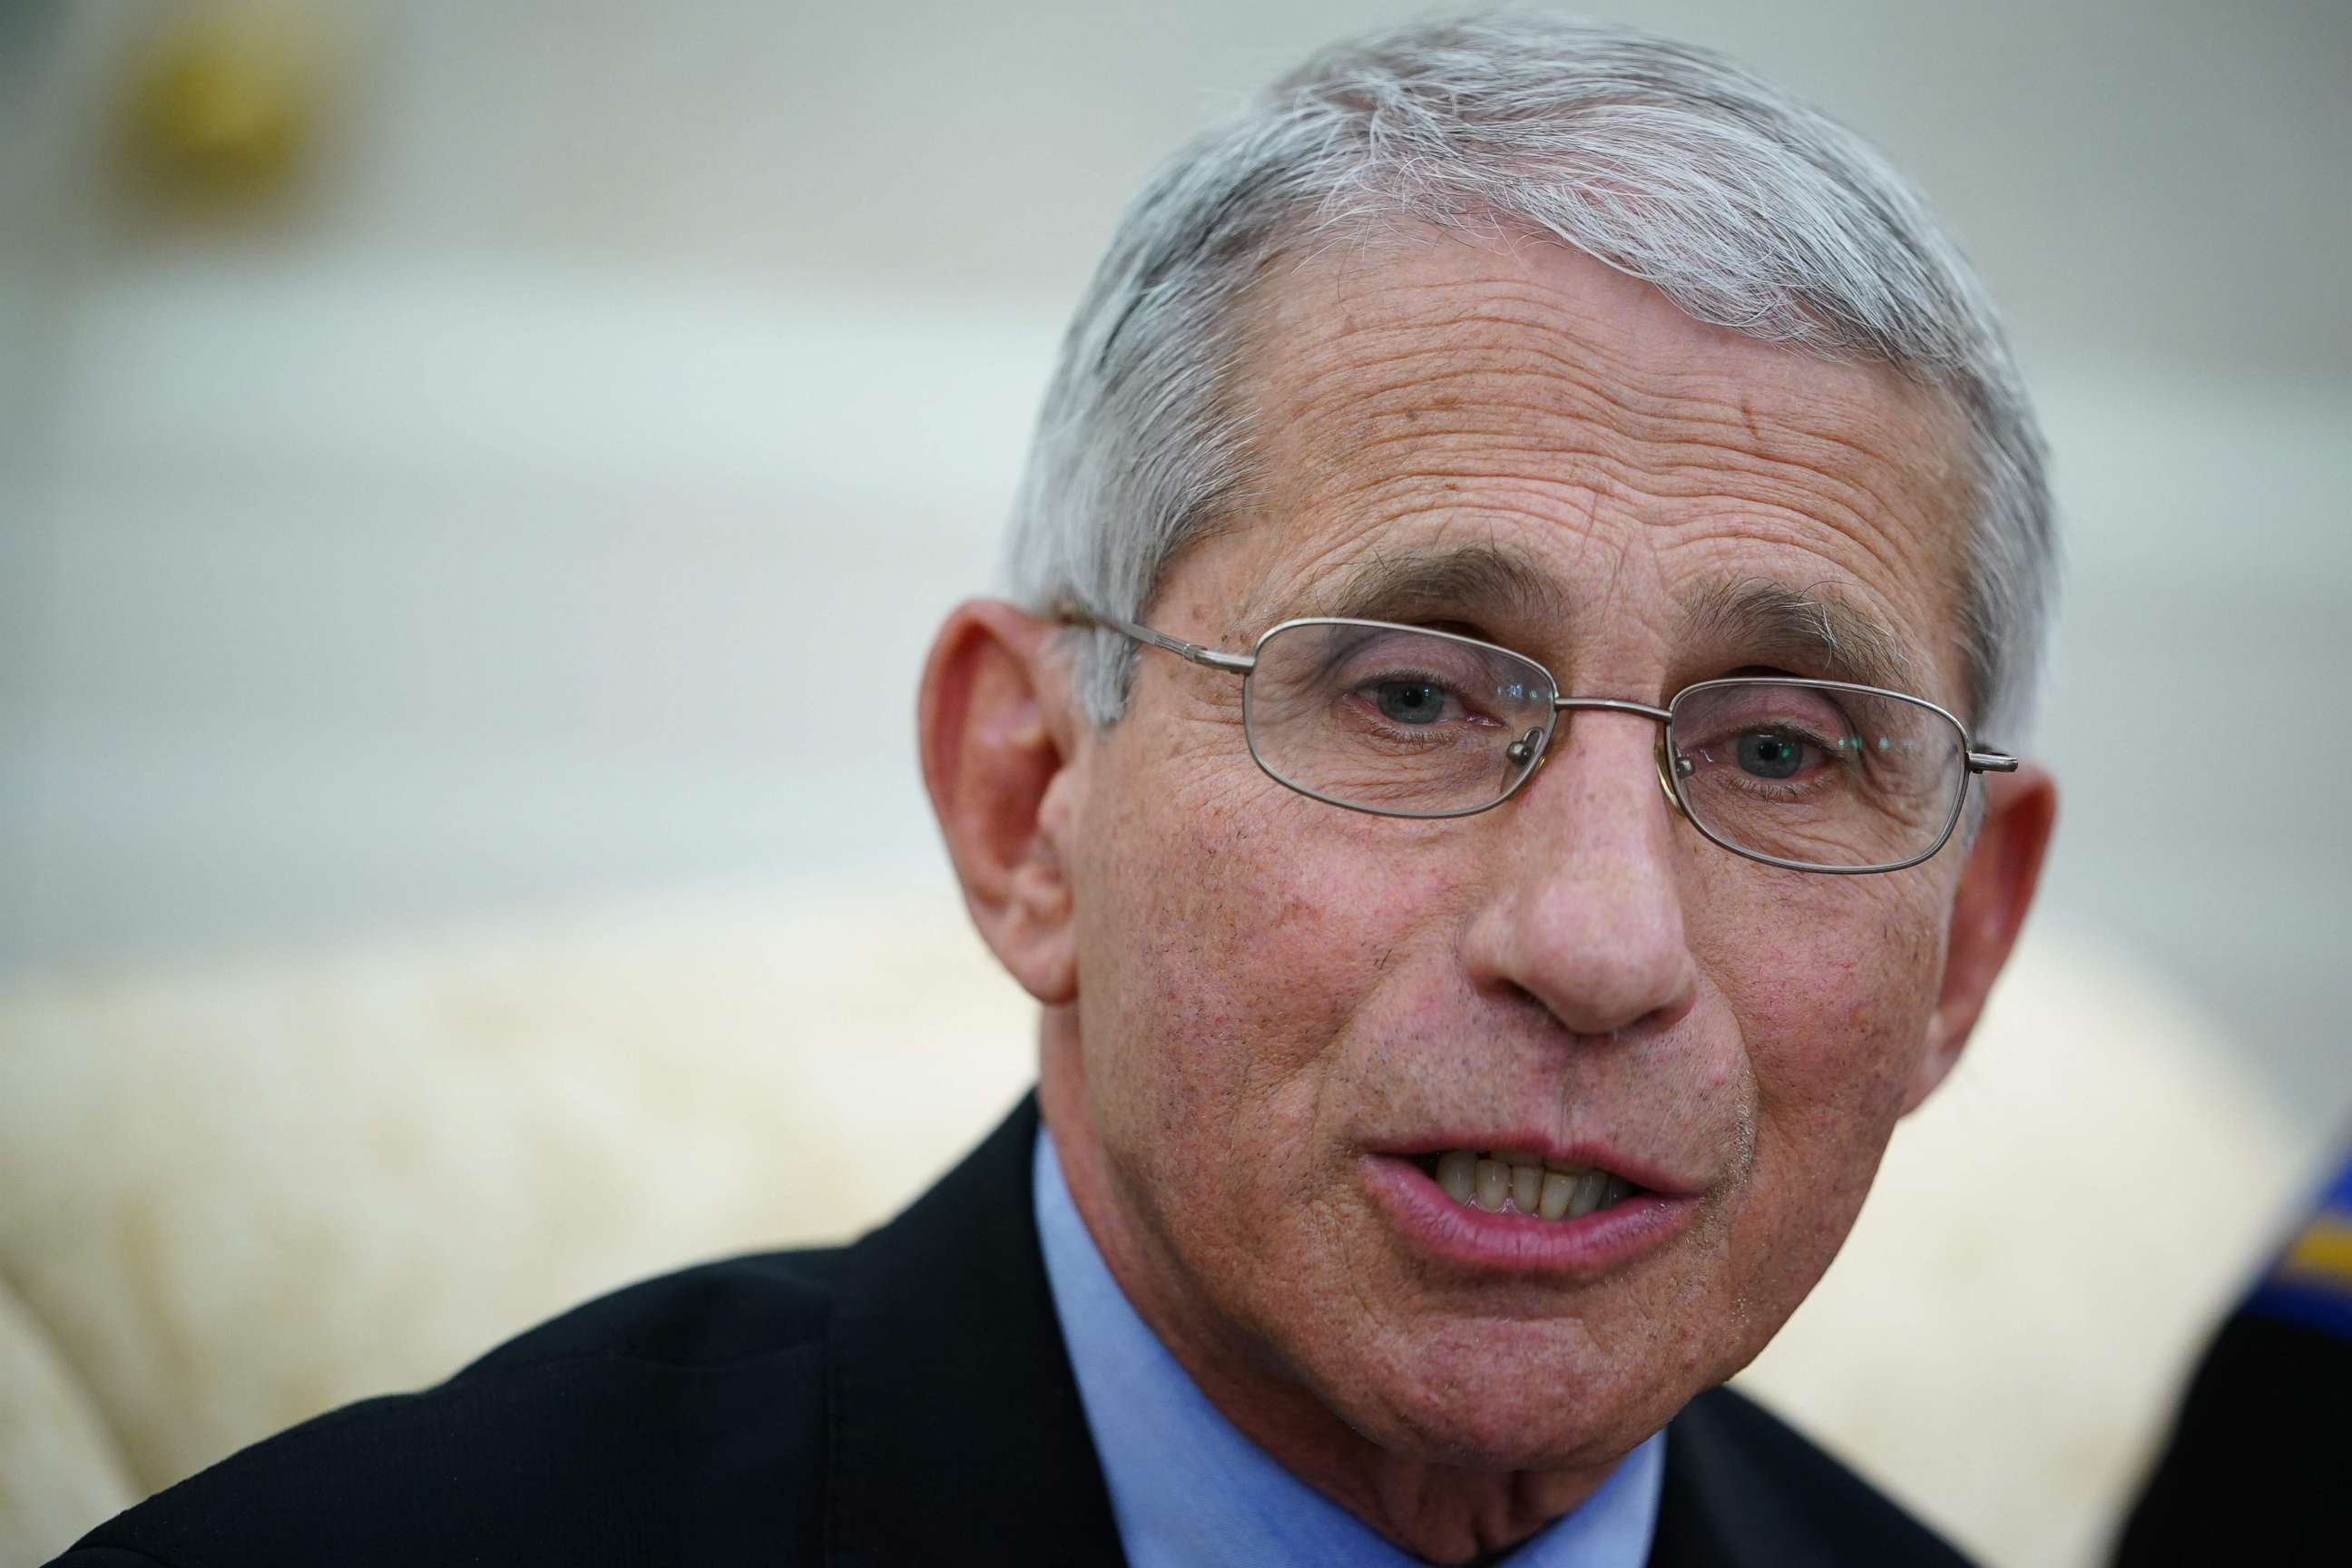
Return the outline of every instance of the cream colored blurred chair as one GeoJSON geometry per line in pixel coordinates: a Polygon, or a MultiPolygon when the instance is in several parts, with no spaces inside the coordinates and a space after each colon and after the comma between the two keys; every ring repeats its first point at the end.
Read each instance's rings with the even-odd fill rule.
{"type": "MultiPolygon", "coordinates": [[[[19,984],[0,993],[0,1565],[38,1562],[103,1516],[277,1428],[360,1395],[433,1382],[516,1330],[625,1280],[727,1252],[847,1236],[898,1207],[993,1122],[1031,1078],[1031,1008],[972,937],[953,898],[882,899],[808,887],[696,893],[445,932],[19,984]]],[[[2216,1036],[2152,977],[2088,942],[2037,932],[1952,1082],[1899,1136],[1853,1243],[1748,1380],[1769,1399],[1997,1564],[2086,1563],[2168,1404],[2177,1373],[2295,1176],[2291,1142],[2216,1036]]]]}

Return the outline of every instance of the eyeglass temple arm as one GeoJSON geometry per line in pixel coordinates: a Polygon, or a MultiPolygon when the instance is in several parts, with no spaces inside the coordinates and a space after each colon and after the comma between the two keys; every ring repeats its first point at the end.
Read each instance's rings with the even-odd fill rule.
{"type": "Polygon", "coordinates": [[[1186,642],[1140,625],[1112,617],[1079,612],[1064,617],[1072,624],[1095,626],[1113,629],[1137,641],[1154,647],[1206,668],[1246,675],[1255,668],[1255,656],[1230,654],[1186,642]]]}
{"type": "Polygon", "coordinates": [[[1970,751],[1967,755],[1968,768],[1971,773],[2015,773],[2021,763],[2017,756],[2003,753],[1970,751]]]}

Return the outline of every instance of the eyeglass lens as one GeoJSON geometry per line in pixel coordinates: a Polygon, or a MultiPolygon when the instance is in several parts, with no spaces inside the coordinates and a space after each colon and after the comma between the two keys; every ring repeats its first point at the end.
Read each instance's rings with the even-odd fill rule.
{"type": "MultiPolygon", "coordinates": [[[[1555,686],[1539,665],[1495,647],[1432,632],[1346,621],[1283,626],[1262,641],[1245,693],[1248,741],[1259,764],[1282,784],[1338,805],[1399,816],[1466,815],[1494,805],[1521,783],[1556,734],[1555,686]]],[[[1675,700],[1668,740],[1679,796],[1694,822],[1713,838],[1748,853],[1809,867],[1849,869],[1899,864],[1934,848],[1949,825],[1965,777],[1965,736],[1946,714],[1899,696],[1745,679],[1692,688],[1675,700]]]]}
{"type": "Polygon", "coordinates": [[[1810,868],[1858,868],[1895,865],[1926,853],[1941,842],[1967,779],[1964,735],[1937,710],[1895,695],[1759,680],[1693,688],[1674,701],[1668,737],[1681,797],[1692,820],[1710,836],[1750,853],[1810,868]]]}
{"type": "Polygon", "coordinates": [[[1527,774],[1540,746],[1511,750],[1531,731],[1549,732],[1553,718],[1554,684],[1538,665],[1486,645],[1411,629],[1351,623],[1308,623],[1279,629],[1260,643],[1245,698],[1250,743],[1261,765],[1282,783],[1335,803],[1398,815],[1441,816],[1479,810],[1502,798],[1527,774]]]}

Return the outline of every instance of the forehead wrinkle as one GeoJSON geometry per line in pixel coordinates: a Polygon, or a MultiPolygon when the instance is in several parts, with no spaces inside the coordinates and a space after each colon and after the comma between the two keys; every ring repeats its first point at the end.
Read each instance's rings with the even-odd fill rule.
{"type": "MultiPolygon", "coordinates": [[[[1472,321],[1520,328],[1538,316],[1555,325],[1563,318],[1589,320],[1601,314],[1568,299],[1544,282],[1511,268],[1455,271],[1438,278],[1407,276],[1391,265],[1330,265],[1328,258],[1321,266],[1310,261],[1260,289],[1254,319],[1276,332],[1304,319],[1325,340],[1332,342],[1393,331],[1412,331],[1436,321],[1449,327],[1472,321]],[[1449,301],[1466,293],[1480,302],[1467,310],[1449,306],[1449,301]]],[[[1450,244],[1444,247],[1456,257],[1477,258],[1479,247],[1450,244]]],[[[1387,261],[1411,261],[1406,256],[1387,258],[1387,261]]]]}
{"type": "Polygon", "coordinates": [[[1611,375],[1605,355],[1550,346],[1566,336],[1554,331],[1531,337],[1520,322],[1518,335],[1507,340],[1465,337],[1449,323],[1444,335],[1433,339],[1426,324],[1394,328],[1396,334],[1414,340],[1412,346],[1370,357],[1312,356],[1321,363],[1294,364],[1263,389],[1269,400],[1286,406],[1299,425],[1335,424],[1358,447],[1370,447],[1388,430],[1408,440],[1421,432],[1421,421],[1433,414],[1486,419],[1454,434],[1491,436],[1514,432],[1528,416],[1549,424],[1570,423],[1628,445],[1659,438],[1644,427],[1686,419],[1701,398],[1690,392],[1664,391],[1645,395],[1631,385],[1631,374],[1611,375]],[[1325,395],[1331,383],[1345,383],[1336,396],[1325,395]]]}
{"type": "MultiPolygon", "coordinates": [[[[1592,478],[1588,463],[1621,488],[1663,499],[1692,499],[1720,492],[1724,479],[1736,476],[1769,488],[1790,510],[1821,520],[1824,505],[1867,534],[1902,524],[1924,524],[1945,484],[1945,464],[1924,475],[1829,419],[1804,422],[1777,417],[1768,432],[1748,411],[1721,396],[1694,394],[1672,400],[1672,412],[1641,412],[1622,390],[1599,384],[1580,386],[1583,406],[1565,409],[1555,397],[1513,395],[1521,378],[1516,373],[1473,369],[1357,398],[1339,412],[1334,469],[1391,447],[1541,458],[1528,477],[1574,483],[1592,478]],[[1430,399],[1427,388],[1471,378],[1496,383],[1472,403],[1430,399]],[[1415,395],[1402,409],[1388,407],[1406,394],[1415,395]]],[[[1331,419],[1323,410],[1306,409],[1298,424],[1310,429],[1331,419]]],[[[1547,377],[1541,386],[1556,393],[1563,377],[1547,377]]],[[[1902,531],[1927,535],[1932,529],[1912,525],[1902,531]]]]}
{"type": "MultiPolygon", "coordinates": [[[[1683,344],[1677,363],[1660,363],[1654,353],[1609,341],[1637,322],[1623,312],[1589,308],[1543,283],[1518,275],[1480,273],[1437,279],[1383,280],[1323,293],[1302,288],[1276,289],[1255,347],[1264,352],[1287,341],[1287,351],[1268,360],[1292,395],[1315,390],[1325,378],[1374,371],[1424,356],[1487,350],[1505,363],[1479,364],[1457,375],[1544,374],[1570,383],[1636,419],[1685,420],[1696,402],[1738,408],[1740,425],[1752,438],[1765,436],[1747,401],[1751,386],[1782,380],[1787,371],[1813,376],[1827,369],[1894,389],[1916,411],[1943,414],[1942,401],[1878,366],[1825,361],[1679,317],[1676,325],[1706,335],[1740,353],[1748,364],[1734,380],[1722,368],[1697,363],[1707,350],[1696,344],[1683,344]],[[1424,337],[1435,327],[1443,336],[1423,346],[1357,356],[1345,351],[1360,341],[1424,337]],[[1348,305],[1391,305],[1404,303],[1367,321],[1348,305]]],[[[1343,401],[1339,410],[1351,411],[1385,394],[1411,393],[1418,384],[1402,380],[1343,401]]],[[[1814,384],[1804,389],[1809,399],[1834,407],[1850,401],[1814,384]]],[[[1793,433],[1838,437],[1827,427],[1793,433]]],[[[1864,410],[1874,423],[1883,422],[1884,410],[1864,410]]],[[[1790,425],[1785,410],[1774,423],[1790,425]]]]}
{"type": "MultiPolygon", "coordinates": [[[[1285,394],[1284,447],[1318,446],[1293,472],[1311,486],[1318,475],[1346,489],[1388,482],[1394,474],[1357,477],[1349,472],[1390,447],[1538,458],[1540,468],[1520,476],[1574,483],[1581,476],[1559,472],[1562,459],[1599,463],[1612,482],[1665,500],[1706,495],[1734,473],[1769,484],[1800,513],[1817,514],[1824,504],[1836,508],[1864,547],[1881,553],[1871,535],[1916,518],[1919,507],[1891,493],[1917,487],[1935,493],[1947,489],[1948,463],[1937,461],[1920,488],[1907,482],[1919,464],[1898,465],[1883,448],[1888,435],[1929,437],[1900,444],[1941,455],[1950,447],[1929,420],[1905,420],[1913,429],[1890,433],[1880,410],[1875,440],[1865,440],[1837,416],[1843,399],[1811,395],[1823,417],[1802,419],[1803,404],[1759,422],[1745,387],[1717,387],[1707,376],[1676,374],[1668,377],[1680,390],[1638,391],[1630,384],[1638,377],[1603,378],[1581,361],[1527,342],[1493,350],[1516,363],[1460,363],[1465,351],[1459,342],[1434,342],[1381,361],[1297,367],[1265,394],[1285,394]],[[1349,387],[1346,396],[1311,395],[1327,382],[1424,360],[1437,361],[1444,368],[1415,376],[1383,376],[1373,388],[1349,387]]],[[[1466,479],[1494,477],[1489,469],[1441,475],[1466,479]]]]}
{"type": "Polygon", "coordinates": [[[1420,357],[1478,349],[1496,350],[1525,368],[1559,373],[1633,415],[1685,416],[1695,396],[1738,409],[1750,435],[1761,436],[1747,399],[1752,388],[1803,379],[1805,398],[1833,406],[1852,403],[1875,426],[1886,413],[1867,405],[1890,389],[1910,411],[1945,413],[1944,400],[1876,365],[1829,362],[1694,321],[1667,306],[1646,285],[1594,268],[1591,281],[1622,300],[1597,303],[1528,273],[1526,262],[1509,250],[1432,231],[1427,254],[1453,267],[1440,277],[1399,275],[1408,247],[1352,265],[1309,258],[1258,292],[1250,356],[1267,375],[1247,377],[1264,392],[1287,379],[1292,394],[1312,390],[1322,379],[1420,357]],[[1360,342],[1427,336],[1434,329],[1438,337],[1428,347],[1357,355],[1349,350],[1360,342]],[[1825,371],[1857,383],[1843,395],[1821,384],[1825,371]],[[1710,362],[1727,351],[1742,363],[1736,376],[1710,362]],[[1653,314],[1671,321],[1674,342],[1663,342],[1653,314]],[[1723,388],[1711,398],[1695,388],[1723,388]]]}
{"type": "Polygon", "coordinates": [[[1740,521],[1741,531],[1764,542],[1837,555],[1822,549],[1825,533],[1869,560],[1888,589],[1919,580],[1932,599],[1945,597],[1958,571],[1937,560],[1941,531],[1934,516],[1924,516],[1914,507],[1885,501],[1867,484],[1838,478],[1800,463],[1779,462],[1732,447],[1717,448],[1714,460],[1693,459],[1665,467],[1634,468],[1598,458],[1609,479],[1623,492],[1663,500],[1718,502],[1740,521]],[[1731,488],[1727,481],[1747,480],[1745,488],[1731,488]]]}
{"type": "MultiPolygon", "coordinates": [[[[1831,426],[1790,430],[1812,445],[1810,451],[1761,451],[1731,443],[1691,441],[1706,453],[1650,466],[1651,493],[1692,497],[1719,492],[1724,476],[1735,473],[1783,493],[1769,501],[1801,521],[1829,525],[1898,583],[1924,570],[1933,596],[1945,597],[1956,584],[1960,561],[1954,530],[1950,464],[1939,459],[1952,448],[1940,438],[1929,437],[1927,447],[1938,460],[1898,464],[1882,452],[1831,426]],[[1671,479],[1687,481],[1687,489],[1658,483],[1671,479]]],[[[1753,508],[1764,496],[1725,495],[1725,500],[1753,508]]]]}
{"type": "Polygon", "coordinates": [[[1610,419],[1619,395],[1583,367],[1532,365],[1515,353],[1514,363],[1489,363],[1509,351],[1423,342],[1411,351],[1377,363],[1358,362],[1297,369],[1260,389],[1262,426],[1281,433],[1265,444],[1270,453],[1286,449],[1305,459],[1305,471],[1343,474],[1389,447],[1422,446],[1570,456],[1627,442],[1610,419]]]}
{"type": "MultiPolygon", "coordinates": [[[[1681,372],[1614,349],[1605,341],[1620,315],[1570,300],[1544,282],[1506,272],[1453,276],[1439,279],[1401,279],[1383,271],[1333,279],[1329,289],[1313,288],[1313,278],[1297,275],[1269,287],[1258,297],[1247,358],[1272,374],[1245,377],[1263,391],[1280,390],[1299,400],[1333,375],[1353,375],[1423,357],[1483,350],[1507,357],[1508,365],[1482,364],[1482,371],[1538,371],[1559,374],[1604,397],[1612,397],[1626,370],[1671,384],[1689,375],[1705,380],[1716,372],[1681,372]],[[1434,329],[1436,340],[1402,350],[1386,347],[1386,339],[1426,339],[1434,329]]],[[[1682,395],[1668,391],[1654,401],[1670,409],[1682,395]]],[[[1411,381],[1387,390],[1411,390],[1411,381]]]]}

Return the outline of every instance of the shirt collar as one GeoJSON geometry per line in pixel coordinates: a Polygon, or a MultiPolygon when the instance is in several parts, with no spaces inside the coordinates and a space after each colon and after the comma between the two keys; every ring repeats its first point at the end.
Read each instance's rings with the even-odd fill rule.
{"type": "MultiPolygon", "coordinates": [[[[1265,1453],[1216,1410],[1127,1301],[1073,1205],[1049,1133],[1041,1123],[1034,1154],[1033,1199],[1048,1282],[1108,1491],[1121,1543],[1132,1568],[1294,1561],[1407,1568],[1419,1563],[1265,1453]]],[[[1633,1450],[1583,1504],[1522,1543],[1501,1561],[1504,1568],[1642,1568],[1655,1531],[1664,1465],[1663,1430],[1633,1450]]]]}

